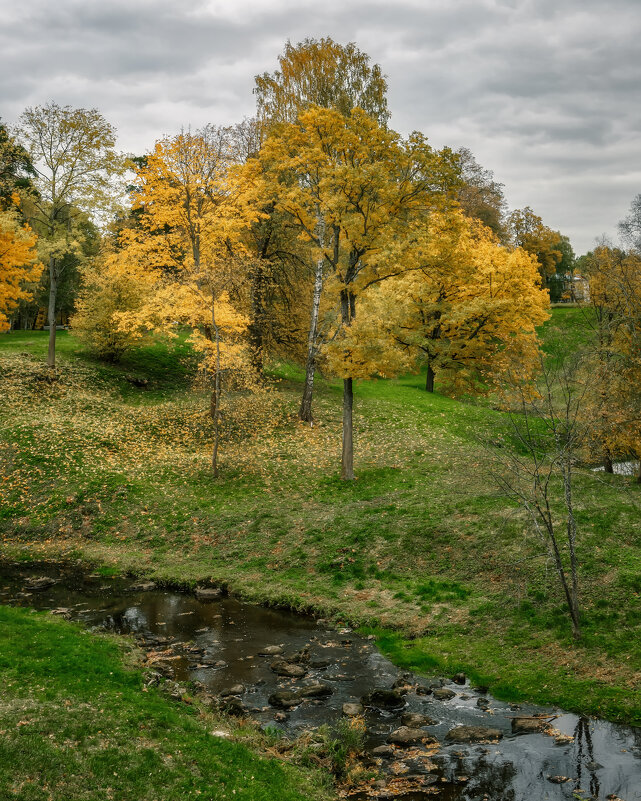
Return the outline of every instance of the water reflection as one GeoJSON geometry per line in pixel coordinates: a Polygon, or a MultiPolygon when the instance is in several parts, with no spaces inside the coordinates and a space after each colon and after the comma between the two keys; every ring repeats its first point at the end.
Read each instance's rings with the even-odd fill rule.
{"type": "Polygon", "coordinates": [[[594,754],[594,749],[590,727],[590,723],[588,719],[584,717],[580,717],[577,722],[574,733],[574,739],[576,751],[577,779],[577,784],[579,788],[584,788],[584,775],[589,776],[589,790],[592,796],[598,797],[600,790],[600,784],[597,772],[597,764],[594,754]]]}

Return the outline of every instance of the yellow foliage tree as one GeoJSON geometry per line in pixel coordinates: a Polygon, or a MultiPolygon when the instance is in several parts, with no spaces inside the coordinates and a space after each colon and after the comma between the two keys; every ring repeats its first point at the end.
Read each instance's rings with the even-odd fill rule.
{"type": "Polygon", "coordinates": [[[416,370],[427,363],[426,390],[433,391],[436,374],[456,389],[477,392],[491,390],[507,373],[525,380],[532,376],[538,362],[538,340],[534,328],[548,318],[549,297],[546,291],[542,290],[536,260],[521,250],[502,247],[488,228],[467,219],[460,213],[432,215],[423,243],[420,267],[401,273],[373,288],[362,301],[358,319],[351,326],[342,347],[350,355],[341,357],[343,365],[348,364],[352,375],[371,375],[392,376],[416,370]]]}
{"type": "Polygon", "coordinates": [[[8,313],[17,307],[20,300],[31,298],[30,292],[25,288],[25,284],[38,280],[44,268],[37,260],[37,237],[29,227],[21,222],[17,206],[17,197],[13,197],[14,206],[4,209],[0,208],[0,331],[6,331],[9,327],[8,313]]]}
{"type": "Polygon", "coordinates": [[[561,249],[561,234],[544,225],[541,217],[535,214],[529,206],[523,209],[514,211],[508,216],[507,223],[512,242],[515,247],[519,247],[537,258],[542,279],[545,279],[553,275],[557,267],[563,259],[563,253],[561,249]]]}
{"type": "Polygon", "coordinates": [[[257,218],[256,197],[258,182],[255,168],[234,169],[230,129],[208,126],[194,133],[185,132],[158,142],[154,150],[137,170],[137,186],[134,196],[134,208],[138,210],[138,224],[121,231],[119,248],[114,257],[122,272],[145,285],[145,298],[139,309],[121,312],[118,316],[121,328],[141,335],[149,330],[176,336],[177,325],[190,327],[193,347],[201,355],[203,370],[213,378],[211,413],[214,424],[213,471],[217,476],[223,379],[249,387],[255,377],[243,338],[248,322],[232,300],[245,279],[248,256],[243,236],[257,218]]]}
{"type": "Polygon", "coordinates": [[[286,42],[284,53],[279,58],[280,70],[255,76],[258,118],[266,128],[278,122],[295,122],[301,112],[312,106],[336,109],[347,117],[355,107],[361,108],[384,127],[390,116],[386,100],[387,83],[378,64],[370,65],[370,58],[353,43],[342,45],[328,37],[318,39],[308,38],[296,45],[286,42]]]}
{"type": "Polygon", "coordinates": [[[151,290],[148,274],[137,269],[135,264],[124,265],[123,255],[112,252],[103,253],[99,258],[90,261],[81,268],[83,284],[76,300],[76,311],[70,322],[75,334],[80,338],[101,358],[110,361],[118,361],[126,351],[138,342],[137,332],[122,328],[120,317],[123,312],[135,312],[139,310],[151,290]]]}
{"type": "MultiPolygon", "coordinates": [[[[635,456],[641,460],[641,257],[635,252],[627,253],[617,248],[601,245],[588,255],[585,264],[590,280],[590,306],[587,310],[587,318],[592,328],[594,340],[586,378],[593,389],[584,413],[588,419],[592,447],[602,458],[607,472],[613,472],[613,459],[635,456]]],[[[641,467],[637,478],[641,483],[641,467]]]]}
{"type": "MultiPolygon", "coordinates": [[[[412,266],[420,255],[420,245],[427,215],[448,203],[456,171],[456,159],[450,151],[435,152],[420,134],[413,134],[406,142],[397,134],[380,126],[366,113],[356,107],[348,117],[333,109],[313,107],[299,115],[297,123],[280,126],[265,143],[259,157],[277,206],[286,214],[302,239],[313,247],[317,258],[326,265],[325,293],[336,316],[335,341],[340,342],[356,315],[357,298],[369,287],[412,266]]],[[[353,385],[349,368],[339,371],[344,379],[342,478],[354,479],[352,427],[353,385]]]]}
{"type": "MultiPolygon", "coordinates": [[[[379,65],[370,63],[369,56],[352,43],[343,46],[329,37],[319,39],[307,38],[295,45],[287,41],[284,51],[279,57],[279,70],[256,76],[257,124],[264,138],[276,124],[284,122],[295,123],[300,113],[313,106],[334,109],[348,117],[354,108],[360,108],[384,127],[389,119],[386,95],[387,85],[379,65]]],[[[289,229],[276,209],[268,205],[269,217],[258,229],[263,233],[257,251],[262,256],[256,265],[269,264],[270,275],[257,271],[252,293],[252,322],[250,327],[258,344],[263,345],[263,330],[270,318],[264,302],[270,294],[266,289],[270,284],[278,291],[271,294],[270,300],[277,300],[279,295],[296,301],[288,304],[287,313],[278,317],[278,338],[288,345],[288,356],[297,358],[302,340],[296,340],[298,324],[295,317],[308,316],[305,362],[306,378],[299,411],[299,420],[312,424],[313,387],[316,365],[325,331],[319,329],[319,310],[325,271],[323,259],[315,259],[303,243],[287,236],[289,229]],[[270,251],[276,257],[268,260],[270,251]]]]}

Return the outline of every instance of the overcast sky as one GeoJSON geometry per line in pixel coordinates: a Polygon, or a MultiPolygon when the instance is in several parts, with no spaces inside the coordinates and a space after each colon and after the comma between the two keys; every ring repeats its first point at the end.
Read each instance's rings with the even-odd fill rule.
{"type": "Polygon", "coordinates": [[[26,106],[48,102],[98,108],[118,130],[120,149],[137,153],[148,151],[159,136],[176,132],[181,126],[232,123],[254,114],[253,75],[275,69],[285,41],[329,35],[340,43],[354,42],[380,64],[388,79],[391,126],[404,134],[418,128],[437,146],[468,147],[503,185],[511,209],[529,205],[552,227],[569,236],[578,255],[588,250],[602,233],[616,238],[616,223],[627,214],[631,200],[641,189],[641,0],[354,0],[4,0],[0,0],[0,117],[13,124],[26,106]]]}

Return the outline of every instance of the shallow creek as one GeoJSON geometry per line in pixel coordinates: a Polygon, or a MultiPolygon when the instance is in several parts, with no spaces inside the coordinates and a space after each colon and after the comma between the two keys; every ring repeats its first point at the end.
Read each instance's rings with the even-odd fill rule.
{"type": "Polygon", "coordinates": [[[323,724],[334,725],[343,716],[345,703],[359,704],[365,697],[368,760],[375,760],[388,778],[386,784],[354,798],[400,797],[408,801],[434,798],[449,801],[558,801],[578,798],[641,801],[641,729],[621,726],[552,709],[500,702],[459,677],[451,678],[418,676],[400,671],[376,649],[376,644],[348,629],[335,629],[321,621],[284,611],[248,604],[231,597],[205,599],[175,591],[157,589],[125,578],[111,579],[57,566],[40,565],[32,567],[0,566],[0,603],[52,610],[92,627],[133,634],[148,653],[150,668],[179,682],[199,682],[202,691],[217,697],[233,689],[227,700],[231,708],[291,737],[323,724]],[[477,742],[453,742],[451,732],[458,729],[459,739],[478,736],[460,726],[492,728],[496,733],[477,742]],[[403,724],[415,733],[408,744],[388,743],[403,724]],[[544,730],[516,734],[514,729],[539,727],[544,730]],[[409,713],[426,717],[408,722],[409,713]],[[299,676],[279,675],[278,671],[303,674],[299,676]],[[310,688],[310,697],[299,696],[310,688]],[[420,742],[421,734],[432,742],[420,742]]]}

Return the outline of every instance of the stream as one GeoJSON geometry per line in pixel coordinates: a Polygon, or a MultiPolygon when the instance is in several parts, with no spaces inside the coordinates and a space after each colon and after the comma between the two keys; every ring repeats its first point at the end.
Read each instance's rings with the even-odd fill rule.
{"type": "MultiPolygon", "coordinates": [[[[612,466],[613,470],[612,471],[614,475],[626,476],[628,477],[637,476],[639,469],[639,461],[622,461],[620,462],[614,462],[612,466]]],[[[602,465],[597,467],[592,468],[593,472],[605,472],[605,467],[602,465]]]]}
{"type": "Polygon", "coordinates": [[[211,589],[198,596],[154,587],[153,583],[89,574],[73,567],[45,565],[29,566],[0,566],[0,603],[52,611],[96,629],[132,634],[147,652],[148,668],[159,676],[178,682],[197,682],[201,692],[224,699],[228,712],[254,718],[264,728],[277,728],[290,738],[323,724],[335,725],[341,717],[362,713],[366,724],[366,760],[377,765],[387,778],[377,786],[349,797],[364,799],[400,797],[408,801],[439,799],[446,801],[560,801],[567,798],[641,800],[641,730],[554,709],[498,701],[478,687],[471,687],[465,677],[423,677],[401,671],[379,652],[374,641],[347,629],[336,629],[323,621],[285,611],[245,603],[211,589]]]}

